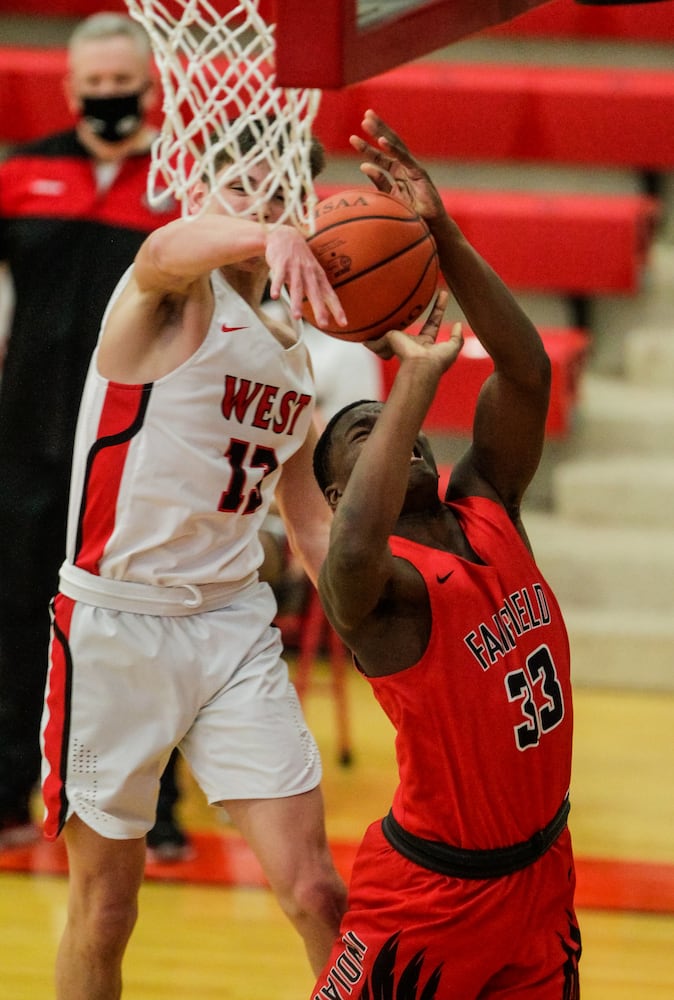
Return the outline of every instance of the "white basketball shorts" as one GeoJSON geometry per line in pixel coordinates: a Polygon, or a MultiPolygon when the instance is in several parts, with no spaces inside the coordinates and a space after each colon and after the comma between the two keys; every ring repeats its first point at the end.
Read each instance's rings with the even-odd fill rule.
{"type": "Polygon", "coordinates": [[[42,728],[45,835],[54,840],[73,811],[97,833],[113,839],[140,838],[154,825],[159,779],[174,746],[178,745],[210,803],[239,799],[286,797],[316,788],[321,778],[320,758],[283,660],[280,632],[269,624],[276,610],[273,595],[266,583],[254,583],[222,609],[176,617],[134,613],[97,607],[59,594],[54,602],[50,663],[42,728]]]}

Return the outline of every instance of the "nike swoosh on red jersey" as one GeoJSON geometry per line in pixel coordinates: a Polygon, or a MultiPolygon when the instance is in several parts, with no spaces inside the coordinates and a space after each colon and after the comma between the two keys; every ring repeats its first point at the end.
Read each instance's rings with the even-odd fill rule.
{"type": "Polygon", "coordinates": [[[442,576],[440,574],[436,574],[436,578],[438,583],[442,584],[446,582],[452,575],[454,571],[450,570],[448,573],[442,576]]]}
{"type": "Polygon", "coordinates": [[[229,332],[233,332],[241,330],[248,328],[244,326],[230,326],[226,324],[221,324],[221,331],[225,333],[229,332]]]}

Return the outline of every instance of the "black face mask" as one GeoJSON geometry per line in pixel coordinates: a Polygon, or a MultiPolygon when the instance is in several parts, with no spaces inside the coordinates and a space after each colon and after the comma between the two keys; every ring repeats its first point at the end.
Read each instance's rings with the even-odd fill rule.
{"type": "Polygon", "coordinates": [[[120,142],[126,139],[140,128],[142,121],[142,114],[140,110],[140,99],[144,90],[129,95],[114,97],[83,97],[81,117],[99,138],[110,143],[120,142]]]}

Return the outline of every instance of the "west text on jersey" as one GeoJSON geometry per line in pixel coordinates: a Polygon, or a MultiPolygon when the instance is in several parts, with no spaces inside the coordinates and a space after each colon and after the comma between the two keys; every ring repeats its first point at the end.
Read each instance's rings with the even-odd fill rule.
{"type": "Polygon", "coordinates": [[[252,383],[249,379],[240,379],[232,375],[225,375],[224,384],[224,393],[221,406],[223,415],[227,420],[236,419],[239,423],[265,430],[271,429],[274,433],[292,435],[301,413],[311,402],[313,396],[289,390],[279,396],[279,387],[259,382],[252,383]]]}

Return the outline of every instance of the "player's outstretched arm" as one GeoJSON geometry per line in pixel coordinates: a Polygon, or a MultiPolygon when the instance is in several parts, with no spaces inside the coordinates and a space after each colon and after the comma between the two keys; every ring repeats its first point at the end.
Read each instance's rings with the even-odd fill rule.
{"type": "MultiPolygon", "coordinates": [[[[356,421],[345,434],[346,447],[357,456],[347,481],[336,480],[325,492],[334,511],[328,556],[321,572],[321,592],[331,619],[346,638],[363,624],[395,581],[397,565],[390,551],[389,540],[403,507],[420,428],[442,376],[459,354],[462,345],[461,324],[455,324],[450,341],[436,342],[448,294],[441,292],[420,335],[416,337],[394,330],[383,339],[401,363],[389,396],[373,426],[371,420],[356,421]]],[[[437,482],[431,473],[428,486],[437,503],[437,482]]]]}
{"type": "Polygon", "coordinates": [[[282,225],[271,229],[254,220],[216,214],[205,214],[199,217],[177,220],[152,233],[141,247],[134,265],[134,279],[140,292],[149,296],[188,295],[198,282],[207,279],[212,270],[263,256],[269,268],[271,298],[277,298],[283,285],[288,288],[293,316],[301,317],[303,298],[309,299],[317,319],[327,324],[331,313],[341,325],[347,321],[341,305],[323,270],[306,244],[305,236],[291,225],[282,225]]]}
{"type": "Polygon", "coordinates": [[[494,373],[485,383],[476,409],[472,448],[456,468],[450,485],[455,494],[482,492],[496,497],[517,517],[521,498],[538,465],[543,446],[550,387],[550,364],[537,330],[499,277],[465,238],[456,223],[447,215],[439,194],[426,171],[418,163],[397,134],[371,110],[366,111],[361,127],[372,142],[353,136],[350,142],[366,158],[361,168],[379,189],[391,193],[410,205],[427,220],[437,246],[442,274],[472,329],[494,361],[494,373]]]}

